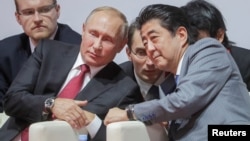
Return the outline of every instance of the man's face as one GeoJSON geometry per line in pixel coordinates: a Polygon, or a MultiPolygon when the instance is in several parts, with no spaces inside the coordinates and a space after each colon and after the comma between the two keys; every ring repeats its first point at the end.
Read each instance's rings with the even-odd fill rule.
{"type": "Polygon", "coordinates": [[[174,35],[173,35],[167,30],[160,25],[160,21],[156,19],[154,19],[147,22],[143,25],[141,30],[142,34],[142,40],[145,47],[146,47],[147,53],[149,57],[158,68],[165,71],[175,73],[175,70],[178,64],[180,58],[179,54],[181,49],[181,43],[183,42],[179,42],[179,40],[178,36],[174,35]]]}
{"type": "Polygon", "coordinates": [[[22,27],[25,33],[33,40],[37,42],[41,39],[45,38],[49,38],[55,31],[57,26],[57,20],[59,16],[60,12],[60,8],[58,5],[54,5],[52,0],[17,0],[18,5],[17,5],[18,12],[17,10],[15,14],[18,22],[22,27]]]}
{"type": "Polygon", "coordinates": [[[153,84],[154,84],[161,75],[163,71],[157,69],[153,63],[147,56],[146,50],[142,42],[139,29],[138,31],[137,29],[134,33],[132,41],[131,50],[127,49],[127,54],[129,58],[132,62],[135,70],[135,72],[139,78],[148,83],[153,84]]]}
{"type": "Polygon", "coordinates": [[[121,19],[121,18],[116,15],[106,11],[106,13],[102,11],[100,11],[95,13],[90,17],[89,18],[87,22],[83,27],[81,50],[82,57],[86,64],[97,67],[100,66],[105,65],[112,61],[117,53],[120,52],[126,42],[124,43],[123,37],[121,36],[121,32],[122,26],[124,23],[121,19]]]}

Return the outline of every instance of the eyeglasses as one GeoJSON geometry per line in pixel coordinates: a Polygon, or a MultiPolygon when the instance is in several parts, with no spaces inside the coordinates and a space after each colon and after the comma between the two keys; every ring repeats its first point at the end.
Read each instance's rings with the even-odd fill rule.
{"type": "Polygon", "coordinates": [[[19,15],[27,16],[31,16],[35,14],[36,10],[39,14],[46,14],[51,11],[55,6],[56,8],[56,5],[58,4],[54,3],[53,4],[37,8],[38,9],[29,8],[31,9],[26,9],[19,11],[18,12],[19,15]]]}
{"type": "Polygon", "coordinates": [[[134,51],[131,49],[131,52],[135,55],[140,59],[146,59],[148,57],[146,51],[143,49],[138,49],[134,51]]]}

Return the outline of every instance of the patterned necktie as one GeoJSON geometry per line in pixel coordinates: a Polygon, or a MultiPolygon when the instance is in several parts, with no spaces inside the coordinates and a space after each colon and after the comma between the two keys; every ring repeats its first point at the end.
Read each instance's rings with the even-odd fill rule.
{"type": "Polygon", "coordinates": [[[154,99],[159,99],[159,90],[158,86],[152,85],[147,94],[145,97],[145,100],[148,101],[154,99]]]}
{"type": "MultiPolygon", "coordinates": [[[[77,95],[81,88],[84,81],[84,77],[87,72],[89,72],[89,67],[86,65],[81,65],[81,70],[80,74],[72,78],[68,83],[63,89],[60,93],[58,97],[63,98],[67,98],[74,99],[76,95],[77,95]]],[[[28,132],[29,127],[25,128],[21,133],[21,141],[27,141],[30,139],[28,138],[29,130],[28,132]]]]}
{"type": "Polygon", "coordinates": [[[65,98],[74,99],[79,92],[81,88],[84,81],[85,74],[88,72],[89,72],[89,67],[86,65],[81,65],[81,70],[80,74],[72,78],[59,94],[58,97],[63,98],[65,98]]]}

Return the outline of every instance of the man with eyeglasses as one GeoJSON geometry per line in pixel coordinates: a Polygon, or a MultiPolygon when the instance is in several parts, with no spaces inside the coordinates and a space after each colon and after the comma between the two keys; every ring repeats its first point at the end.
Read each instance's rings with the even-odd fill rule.
{"type": "Polygon", "coordinates": [[[104,123],[107,125],[113,122],[129,120],[136,120],[157,123],[167,120],[171,120],[169,131],[170,141],[208,141],[208,125],[249,125],[250,121],[250,100],[248,91],[242,79],[238,68],[232,57],[221,43],[217,40],[213,38],[204,38],[196,41],[197,35],[197,31],[191,27],[185,12],[180,8],[174,6],[161,4],[154,4],[146,6],[142,9],[139,15],[139,22],[141,34],[148,56],[160,70],[168,71],[179,76],[177,85],[175,91],[171,93],[159,100],[153,100],[145,102],[139,104],[129,105],[126,111],[115,108],[111,109],[105,118],[104,123]]]}
{"type": "Polygon", "coordinates": [[[137,82],[140,87],[141,93],[145,100],[149,100],[163,97],[163,95],[159,95],[159,91],[158,93],[157,90],[154,90],[154,87],[158,87],[166,78],[168,82],[168,87],[166,92],[171,92],[174,90],[175,86],[175,82],[174,77],[173,75],[169,73],[165,73],[165,72],[157,68],[154,64],[148,57],[140,35],[140,31],[139,26],[137,21],[136,20],[130,25],[128,33],[128,41],[126,51],[129,61],[123,62],[125,63],[120,64],[121,68],[131,77],[137,82]]]}
{"type": "MultiPolygon", "coordinates": [[[[139,26],[138,21],[134,20],[136,21],[132,22],[129,28],[128,33],[128,39],[126,51],[129,61],[120,64],[120,67],[139,85],[141,93],[145,101],[147,101],[164,97],[164,93],[158,91],[163,90],[159,87],[161,83],[167,84],[166,85],[166,89],[165,87],[164,91],[166,94],[170,93],[175,90],[176,85],[174,77],[174,75],[170,73],[166,72],[163,71],[157,68],[152,61],[148,58],[145,46],[143,44],[140,33],[140,29],[139,26]]],[[[158,132],[162,132],[164,128],[163,128],[157,124],[153,124],[149,122],[144,122],[150,126],[146,126],[158,132]]],[[[168,125],[168,121],[164,122],[164,123],[167,128],[168,125]]]]}
{"type": "Polygon", "coordinates": [[[42,39],[52,39],[79,45],[81,41],[81,35],[74,31],[67,25],[58,23],[57,20],[60,14],[60,6],[58,5],[56,0],[15,0],[16,11],[15,14],[17,22],[20,24],[24,31],[24,33],[18,34],[4,39],[0,41],[0,112],[4,111],[3,107],[2,100],[7,90],[20,69],[24,63],[33,52],[38,43],[42,39]]]}

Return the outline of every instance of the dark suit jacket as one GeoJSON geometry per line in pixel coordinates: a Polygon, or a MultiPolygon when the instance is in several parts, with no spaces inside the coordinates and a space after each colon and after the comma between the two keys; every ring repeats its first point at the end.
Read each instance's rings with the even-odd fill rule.
{"type": "MultiPolygon", "coordinates": [[[[28,58],[31,54],[29,40],[28,36],[24,33],[10,37],[7,38],[0,41],[0,112],[4,111],[3,110],[2,100],[7,90],[23,64],[28,58]]],[[[58,29],[56,34],[54,40],[57,40],[62,41],[67,43],[71,43],[79,45],[81,42],[81,35],[74,31],[67,25],[62,24],[58,24],[58,29]]]]}
{"type": "MultiPolygon", "coordinates": [[[[163,90],[165,95],[166,95],[174,91],[176,87],[175,79],[173,74],[170,74],[164,81],[161,85],[161,87],[163,90]]],[[[120,66],[127,75],[128,75],[137,83],[134,72],[134,68],[132,63],[131,61],[128,61],[121,63],[120,66]]]]}
{"type": "Polygon", "coordinates": [[[233,46],[232,46],[228,49],[230,49],[230,52],[234,59],[239,69],[244,82],[246,83],[248,91],[250,91],[250,50],[244,48],[233,46]]]}
{"type": "Polygon", "coordinates": [[[131,61],[127,61],[125,62],[124,62],[119,65],[127,75],[129,75],[136,83],[136,79],[134,73],[134,69],[133,65],[131,61]]]}
{"type": "MultiPolygon", "coordinates": [[[[35,51],[24,65],[11,85],[4,98],[5,110],[6,114],[12,116],[4,125],[0,132],[1,141],[8,141],[17,135],[21,131],[32,123],[42,121],[42,111],[45,99],[51,97],[56,96],[64,82],[76,59],[79,52],[79,47],[61,42],[49,40],[44,40],[37,46],[35,51]]],[[[126,75],[118,65],[113,62],[111,62],[96,74],[87,85],[77,96],[75,99],[80,100],[88,100],[88,105],[82,108],[84,109],[97,114],[102,120],[110,108],[118,106],[118,107],[123,108],[131,103],[141,102],[142,98],[139,92],[139,87],[131,78],[126,75]]],[[[103,125],[93,140],[94,141],[106,141],[106,131],[103,125]]]]}

